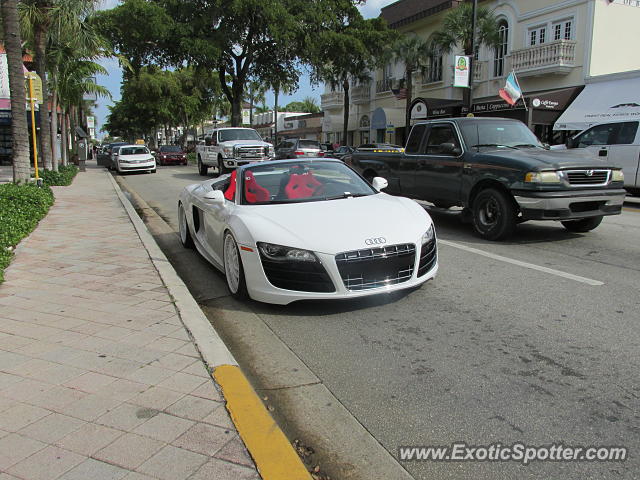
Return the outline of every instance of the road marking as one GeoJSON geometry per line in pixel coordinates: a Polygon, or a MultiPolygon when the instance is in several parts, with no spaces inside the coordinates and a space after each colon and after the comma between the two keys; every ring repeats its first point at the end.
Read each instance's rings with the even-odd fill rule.
{"type": "Polygon", "coordinates": [[[285,436],[266,409],[264,405],[239,368],[234,365],[221,365],[214,369],[213,376],[222,389],[226,404],[232,420],[252,457],[261,476],[265,480],[311,480],[311,476],[307,471],[299,457],[285,436]]]}
{"type": "Polygon", "coordinates": [[[558,276],[564,278],[587,284],[593,286],[599,286],[604,285],[604,282],[599,281],[580,276],[557,270],[517,260],[488,252],[461,244],[445,240],[439,239],[438,243],[442,244],[497,260],[538,271],[558,276]]]}
{"type": "Polygon", "coordinates": [[[628,207],[623,207],[623,210],[628,211],[640,212],[640,209],[636,208],[628,207]]]}

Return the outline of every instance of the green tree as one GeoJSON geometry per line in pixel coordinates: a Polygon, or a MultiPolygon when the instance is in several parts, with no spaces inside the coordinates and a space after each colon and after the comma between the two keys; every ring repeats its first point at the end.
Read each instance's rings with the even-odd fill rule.
{"type": "Polygon", "coordinates": [[[285,111],[290,112],[300,112],[317,113],[321,111],[320,107],[318,105],[317,100],[313,97],[305,97],[303,101],[297,101],[291,102],[284,107],[285,111]]]}
{"type": "Polygon", "coordinates": [[[347,141],[350,100],[349,90],[351,81],[364,82],[370,81],[371,77],[370,71],[382,62],[384,58],[382,54],[386,48],[396,37],[396,33],[388,29],[384,21],[380,18],[364,20],[357,11],[342,18],[342,24],[333,30],[322,32],[314,38],[313,46],[309,50],[309,60],[313,69],[312,79],[326,82],[334,89],[341,88],[344,92],[343,115],[343,142],[347,141]]]}
{"type": "Polygon", "coordinates": [[[253,126],[253,115],[256,103],[267,101],[265,95],[267,90],[266,86],[260,82],[255,80],[249,80],[247,87],[247,92],[246,99],[249,103],[250,107],[250,125],[253,126]]]}
{"type": "Polygon", "coordinates": [[[410,123],[410,114],[413,91],[413,74],[418,70],[424,71],[428,65],[433,55],[437,53],[433,44],[424,40],[420,37],[414,34],[405,34],[396,41],[392,48],[392,54],[395,59],[404,63],[404,76],[406,91],[405,116],[405,140],[408,136],[410,123]]]}
{"type": "MultiPolygon", "coordinates": [[[[444,18],[442,24],[442,28],[433,35],[432,40],[434,44],[443,52],[449,52],[456,48],[461,48],[465,55],[473,56],[472,45],[472,39],[473,35],[472,28],[473,7],[472,3],[464,2],[448,12],[444,18]]],[[[492,11],[483,6],[477,8],[476,35],[476,45],[485,45],[489,47],[497,47],[500,41],[497,21],[492,11]]]]}
{"type": "Polygon", "coordinates": [[[13,142],[12,156],[13,164],[13,182],[27,182],[30,178],[29,137],[25,109],[26,98],[22,57],[22,45],[18,11],[17,0],[1,0],[0,5],[0,14],[2,18],[2,27],[8,66],[12,120],[11,127],[13,142]]]}

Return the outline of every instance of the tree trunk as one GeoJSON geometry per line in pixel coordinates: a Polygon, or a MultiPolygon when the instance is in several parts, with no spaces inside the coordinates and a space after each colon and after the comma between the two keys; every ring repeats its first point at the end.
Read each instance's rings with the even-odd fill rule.
{"type": "Polygon", "coordinates": [[[11,109],[12,156],[13,162],[13,182],[28,182],[30,178],[30,158],[28,126],[25,110],[26,99],[23,70],[20,28],[17,7],[17,0],[1,0],[0,7],[9,74],[11,109]]]}
{"type": "Polygon", "coordinates": [[[77,107],[73,105],[70,108],[70,125],[71,133],[70,137],[71,145],[71,150],[72,154],[77,154],[77,147],[76,136],[77,118],[77,107]]]}
{"type": "Polygon", "coordinates": [[[279,143],[278,140],[278,104],[279,88],[275,88],[274,91],[274,145],[277,145],[279,143]]]}
{"type": "MultiPolygon", "coordinates": [[[[52,167],[52,145],[50,131],[50,124],[48,112],[48,93],[46,73],[47,73],[46,50],[47,36],[47,25],[41,22],[34,24],[35,61],[36,71],[42,82],[42,93],[44,101],[40,108],[39,117],[41,154],[44,168],[50,170],[52,167]]],[[[45,5],[39,7],[43,9],[48,9],[48,2],[41,2],[45,5]]],[[[49,15],[45,11],[44,16],[49,15]]]]}
{"type": "Polygon", "coordinates": [[[342,145],[348,145],[348,123],[350,112],[350,107],[349,90],[350,86],[349,84],[349,80],[344,80],[343,83],[344,98],[343,119],[342,145]]]}
{"type": "Polygon", "coordinates": [[[407,86],[406,87],[407,91],[406,92],[405,119],[405,128],[404,132],[403,145],[406,144],[409,135],[410,127],[411,108],[412,94],[412,83],[413,67],[409,65],[406,69],[405,73],[407,86]]]}
{"type": "Polygon", "coordinates": [[[67,128],[68,122],[68,115],[65,109],[63,107],[61,118],[62,125],[61,126],[61,148],[62,164],[66,166],[68,163],[68,132],[67,128]]]}
{"type": "Polygon", "coordinates": [[[51,132],[52,154],[52,168],[54,171],[58,171],[58,161],[57,142],[58,120],[58,115],[57,110],[58,102],[57,91],[53,90],[51,97],[51,109],[52,113],[51,120],[51,132]]]}

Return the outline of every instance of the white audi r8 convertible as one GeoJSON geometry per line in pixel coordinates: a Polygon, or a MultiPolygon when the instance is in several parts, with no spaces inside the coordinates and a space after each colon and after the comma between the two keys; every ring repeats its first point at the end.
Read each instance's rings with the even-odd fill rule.
{"type": "Polygon", "coordinates": [[[230,293],[238,297],[248,296],[257,301],[280,304],[306,299],[345,299],[390,292],[417,286],[434,277],[438,269],[436,236],[432,220],[426,211],[414,201],[380,192],[388,183],[378,176],[370,184],[340,160],[318,158],[261,162],[240,166],[230,174],[186,187],[180,195],[178,207],[180,239],[185,247],[195,247],[206,259],[225,274],[230,293]]]}

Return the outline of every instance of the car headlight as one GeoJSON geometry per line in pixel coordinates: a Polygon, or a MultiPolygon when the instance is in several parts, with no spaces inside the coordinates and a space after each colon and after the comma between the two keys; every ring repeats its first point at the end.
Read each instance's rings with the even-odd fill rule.
{"type": "Polygon", "coordinates": [[[432,241],[435,237],[435,230],[433,224],[432,224],[429,228],[422,236],[421,242],[423,246],[424,245],[432,241]]]}
{"type": "Polygon", "coordinates": [[[622,170],[612,170],[612,174],[611,181],[614,182],[624,182],[624,175],[622,170]]]}
{"type": "Polygon", "coordinates": [[[268,154],[270,157],[275,156],[275,150],[273,146],[269,146],[268,149],[268,154]]]}
{"type": "Polygon", "coordinates": [[[541,172],[528,172],[525,176],[525,183],[549,184],[552,183],[561,183],[561,179],[557,171],[543,171],[541,172]]]}
{"type": "Polygon", "coordinates": [[[223,151],[227,156],[233,156],[234,151],[233,148],[234,147],[225,147],[224,146],[223,151]]]}
{"type": "Polygon", "coordinates": [[[313,262],[317,262],[318,260],[314,253],[310,251],[268,243],[258,242],[257,246],[261,254],[268,259],[272,261],[290,261],[313,262]]]}

